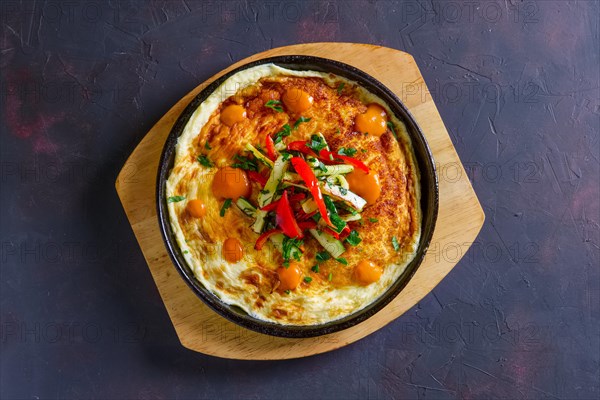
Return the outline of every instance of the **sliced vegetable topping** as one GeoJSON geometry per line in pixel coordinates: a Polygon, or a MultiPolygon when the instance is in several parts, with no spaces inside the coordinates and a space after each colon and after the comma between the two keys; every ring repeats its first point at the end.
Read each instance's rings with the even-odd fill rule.
{"type": "Polygon", "coordinates": [[[331,221],[329,218],[317,179],[314,173],[303,158],[297,157],[293,157],[291,160],[292,165],[296,171],[301,177],[306,184],[312,195],[315,201],[323,219],[327,225],[332,225],[331,221]]]}
{"type": "Polygon", "coordinates": [[[277,158],[276,153],[274,142],[271,136],[270,135],[266,135],[265,140],[265,147],[267,151],[267,155],[273,162],[277,158]]]}
{"type": "Polygon", "coordinates": [[[277,100],[269,100],[265,105],[265,107],[270,108],[279,113],[283,112],[283,108],[281,106],[281,102],[277,100]]]}
{"type": "MultiPolygon", "coordinates": [[[[254,220],[251,227],[258,235],[254,248],[260,252],[268,240],[281,253],[283,260],[282,267],[277,270],[280,285],[278,290],[288,293],[302,282],[310,283],[314,277],[307,275],[295,261],[302,260],[307,232],[325,249],[316,254],[316,264],[311,269],[312,273],[320,274],[319,264],[331,260],[346,266],[348,262],[343,256],[347,246],[358,246],[362,241],[358,231],[352,228],[363,224],[361,212],[367,204],[372,204],[379,195],[378,176],[363,162],[353,157],[359,152],[353,147],[330,148],[324,136],[318,132],[311,135],[309,140],[292,141],[286,144],[285,140],[303,123],[309,122],[310,118],[299,116],[290,127],[291,122],[283,125],[275,132],[264,136],[264,151],[248,142],[245,153],[234,156],[232,167],[220,168],[213,182],[213,190],[218,198],[225,199],[220,215],[224,214],[233,201],[243,213],[254,220]],[[228,190],[227,171],[233,171],[260,186],[255,205],[248,198],[251,192],[228,190]],[[225,180],[226,184],[216,185],[217,179],[225,180]],[[378,185],[374,190],[373,181],[378,185]]],[[[361,285],[378,273],[356,266],[355,278],[361,285]]],[[[299,112],[289,92],[282,99],[287,111],[299,112]]],[[[282,102],[271,100],[264,105],[278,112],[283,112],[282,102]]],[[[399,246],[395,237],[391,240],[394,247],[399,246]]],[[[329,272],[326,279],[331,282],[333,274],[329,272]]]]}
{"type": "Polygon", "coordinates": [[[276,210],[276,220],[277,224],[282,230],[284,234],[291,238],[300,238],[304,237],[304,236],[294,217],[289,201],[287,193],[287,190],[284,190],[281,198],[278,202],[276,210]]]}

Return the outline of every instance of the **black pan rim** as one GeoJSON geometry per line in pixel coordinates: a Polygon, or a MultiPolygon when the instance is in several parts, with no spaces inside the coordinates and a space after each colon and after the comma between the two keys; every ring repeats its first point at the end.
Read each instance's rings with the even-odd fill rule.
{"type": "Polygon", "coordinates": [[[364,321],[377,313],[393,300],[406,286],[421,264],[430,245],[437,219],[439,204],[438,176],[434,159],[430,148],[421,129],[404,103],[389,89],[375,78],[350,65],[337,61],[319,57],[300,55],[288,55],[262,59],[245,64],[227,73],[215,80],[194,97],[182,112],[173,126],[165,142],[158,165],[156,195],[156,207],[160,231],[169,256],[177,270],[187,284],[202,301],[221,316],[245,328],[267,335],[289,338],[307,338],[325,335],[347,329],[364,321]],[[242,70],[269,63],[275,64],[285,68],[299,70],[314,70],[333,73],[354,81],[386,102],[397,118],[405,123],[413,146],[421,180],[421,205],[422,217],[421,236],[416,255],[396,281],[377,299],[362,309],[342,318],[319,325],[285,325],[264,321],[253,317],[239,309],[223,302],[197,280],[184,258],[172,232],[165,195],[165,183],[172,166],[177,140],[194,111],[223,81],[242,70]]]}

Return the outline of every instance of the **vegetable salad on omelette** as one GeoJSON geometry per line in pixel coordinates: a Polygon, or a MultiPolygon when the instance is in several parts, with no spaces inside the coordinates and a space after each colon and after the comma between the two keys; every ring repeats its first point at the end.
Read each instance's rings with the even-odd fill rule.
{"type": "Polygon", "coordinates": [[[421,232],[419,176],[411,143],[403,123],[395,117],[383,101],[354,82],[336,75],[313,71],[297,71],[266,64],[241,71],[228,78],[193,113],[177,143],[174,166],[166,183],[167,201],[171,225],[183,255],[198,280],[225,303],[239,306],[255,318],[287,325],[316,325],[345,317],[374,302],[395,282],[415,255],[421,232]]]}

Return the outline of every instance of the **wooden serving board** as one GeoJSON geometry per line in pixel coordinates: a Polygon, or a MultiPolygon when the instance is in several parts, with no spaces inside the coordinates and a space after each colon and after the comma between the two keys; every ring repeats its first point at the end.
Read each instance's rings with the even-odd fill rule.
{"type": "Polygon", "coordinates": [[[484,214],[412,55],[397,50],[372,45],[348,43],[310,43],[277,48],[244,59],[217,74],[190,92],[174,106],[158,121],[132,153],[120,173],[116,182],[116,189],[177,333],[183,346],[202,353],[226,358],[243,359],[283,359],[303,357],[333,350],[354,342],[383,327],[411,308],[427,294],[448,274],[475,239],[483,224],[484,214]],[[429,250],[421,266],[404,290],[388,305],[373,317],[347,330],[315,338],[299,339],[278,338],[257,333],[238,326],[220,316],[206,306],[183,281],[169,258],[159,230],[155,204],[155,189],[158,163],[162,148],[173,124],[185,107],[197,93],[215,79],[240,65],[266,57],[295,54],[317,56],[337,60],[354,66],[375,77],[393,91],[407,106],[424,132],[438,166],[439,180],[439,212],[437,224],[429,250]]]}

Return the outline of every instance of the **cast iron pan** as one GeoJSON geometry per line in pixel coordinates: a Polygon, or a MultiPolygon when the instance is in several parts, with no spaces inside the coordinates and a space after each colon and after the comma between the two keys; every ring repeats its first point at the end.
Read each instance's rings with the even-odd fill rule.
{"type": "Polygon", "coordinates": [[[406,107],[388,88],[371,76],[349,65],[328,59],[309,56],[291,55],[263,59],[243,65],[219,78],[199,93],[184,110],[174,125],[165,143],[159,163],[156,195],[159,225],[168,252],[174,264],[182,277],[199,298],[220,315],[246,328],[268,335],[292,338],[308,338],[333,333],[353,326],[367,319],[379,311],[399,294],[414,274],[421,263],[432,238],[438,211],[438,183],[434,160],[428,145],[421,130],[406,107]],[[177,140],[194,111],[216,88],[232,75],[243,70],[267,63],[272,63],[285,68],[295,70],[312,70],[333,73],[356,82],[386,102],[396,116],[405,123],[412,141],[421,176],[422,235],[416,256],[396,282],[373,303],[361,310],[341,319],[323,324],[306,326],[287,326],[259,320],[249,315],[239,307],[226,304],[202,285],[195,277],[183,256],[171,228],[165,194],[165,183],[173,166],[177,140]]]}

